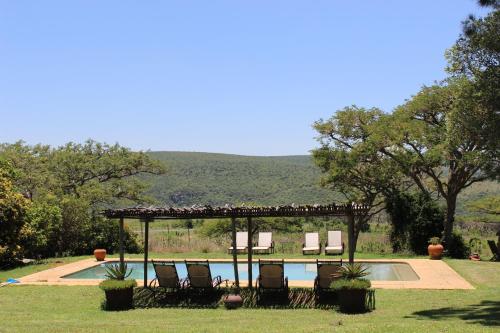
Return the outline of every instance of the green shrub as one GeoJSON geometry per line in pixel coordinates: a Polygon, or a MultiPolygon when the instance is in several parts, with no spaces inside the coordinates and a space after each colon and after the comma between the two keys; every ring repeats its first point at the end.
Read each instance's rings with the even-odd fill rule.
{"type": "Polygon", "coordinates": [[[136,280],[105,280],[100,283],[99,286],[102,290],[106,291],[117,290],[127,289],[132,288],[137,286],[137,284],[136,280]]]}
{"type": "Polygon", "coordinates": [[[442,244],[441,243],[441,241],[439,237],[431,237],[429,240],[429,244],[434,245],[442,244]]]}
{"type": "Polygon", "coordinates": [[[342,290],[365,290],[370,288],[371,287],[371,283],[369,280],[365,279],[357,278],[359,279],[342,279],[334,281],[331,283],[330,288],[337,291],[342,290]]]}
{"type": "Polygon", "coordinates": [[[427,254],[428,241],[431,237],[442,234],[445,215],[444,210],[429,196],[422,193],[398,193],[386,199],[387,207],[387,211],[390,217],[392,228],[389,236],[393,248],[393,252],[400,252],[407,249],[417,254],[423,255],[427,254]]]}
{"type": "Polygon", "coordinates": [[[457,259],[463,259],[467,258],[470,254],[470,249],[466,244],[461,234],[455,233],[453,233],[451,238],[450,243],[447,249],[447,256],[457,259]]]}

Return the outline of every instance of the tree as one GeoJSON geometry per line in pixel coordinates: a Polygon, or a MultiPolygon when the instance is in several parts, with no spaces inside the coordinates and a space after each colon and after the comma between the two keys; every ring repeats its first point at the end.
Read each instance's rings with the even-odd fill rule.
{"type": "Polygon", "coordinates": [[[89,201],[93,208],[102,205],[111,205],[120,200],[132,201],[136,203],[147,202],[148,198],[143,196],[146,183],[132,176],[143,174],[164,174],[164,167],[158,162],[149,158],[144,152],[133,152],[129,149],[116,144],[112,146],[89,140],[83,144],[69,143],[53,151],[50,161],[49,169],[58,183],[58,190],[65,195],[72,195],[78,198],[84,198],[89,201]]]}
{"type": "Polygon", "coordinates": [[[359,233],[368,229],[368,222],[371,217],[384,209],[384,196],[393,192],[402,183],[401,174],[393,161],[377,151],[376,146],[371,145],[370,138],[373,133],[373,127],[383,115],[382,111],[376,108],[368,109],[351,106],[338,111],[327,121],[321,120],[315,123],[314,127],[319,134],[318,140],[322,146],[312,151],[314,161],[321,169],[323,173],[322,184],[342,193],[349,202],[361,203],[370,207],[369,211],[355,218],[353,251],[355,251],[359,233]]]}
{"type": "MultiPolygon", "coordinates": [[[[38,257],[71,254],[82,254],[90,251],[92,246],[114,246],[110,239],[118,239],[118,224],[101,218],[98,214],[101,208],[128,203],[145,203],[151,200],[143,194],[147,184],[136,176],[147,173],[158,174],[165,172],[162,164],[150,158],[142,152],[133,152],[129,149],[118,145],[107,145],[90,140],[82,144],[69,143],[57,148],[40,145],[30,146],[20,142],[11,145],[7,144],[0,145],[0,156],[7,160],[16,172],[8,176],[13,188],[31,200],[30,208],[25,213],[24,226],[25,236],[23,240],[27,255],[38,257]],[[102,237],[96,236],[99,231],[104,232],[102,237]]],[[[127,248],[133,250],[138,248],[134,245],[135,239],[126,232],[126,238],[131,240],[127,248]]]]}
{"type": "Polygon", "coordinates": [[[38,144],[33,146],[27,145],[21,140],[13,144],[0,144],[0,156],[4,158],[12,167],[16,171],[11,178],[16,189],[31,200],[36,197],[43,196],[54,188],[54,179],[50,173],[48,167],[49,161],[52,151],[50,146],[38,144]]]}
{"type": "Polygon", "coordinates": [[[15,171],[9,163],[4,160],[0,159],[0,265],[8,264],[18,259],[22,259],[22,248],[20,244],[23,238],[27,236],[27,231],[24,227],[25,223],[25,212],[29,205],[29,201],[22,195],[15,191],[11,180],[14,176],[15,171]]]}
{"type": "Polygon", "coordinates": [[[500,6],[500,1],[498,0],[478,0],[478,4],[481,6],[486,7],[499,8],[500,6]]]}
{"type": "Polygon", "coordinates": [[[499,107],[500,103],[500,81],[500,12],[498,2],[493,7],[496,9],[483,18],[477,18],[470,16],[463,24],[464,33],[459,38],[453,47],[450,48],[446,53],[448,64],[447,70],[454,78],[465,79],[470,82],[470,93],[473,97],[475,103],[479,103],[483,111],[484,125],[484,134],[489,133],[491,141],[496,141],[496,149],[499,149],[500,139],[499,107]]]}
{"type": "Polygon", "coordinates": [[[458,194],[464,189],[477,182],[496,177],[498,170],[498,133],[491,133],[492,128],[498,127],[498,116],[492,116],[490,111],[481,102],[469,80],[461,78],[448,80],[440,84],[424,88],[408,102],[396,109],[394,113],[383,118],[377,126],[379,134],[375,136],[380,151],[398,164],[404,174],[411,178],[421,191],[428,195],[435,191],[446,200],[446,219],[444,225],[444,244],[448,243],[451,238],[458,194]]]}

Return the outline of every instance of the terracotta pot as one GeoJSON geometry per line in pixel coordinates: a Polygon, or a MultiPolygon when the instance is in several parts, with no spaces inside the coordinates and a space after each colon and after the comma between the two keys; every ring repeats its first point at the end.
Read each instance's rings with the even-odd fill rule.
{"type": "Polygon", "coordinates": [[[235,309],[242,306],[243,304],[243,300],[241,296],[240,295],[230,294],[231,295],[226,295],[223,299],[224,304],[227,309],[235,309]]]}
{"type": "Polygon", "coordinates": [[[428,253],[431,259],[437,260],[441,259],[444,248],[443,247],[441,244],[435,244],[437,245],[430,244],[428,247],[428,253]]]}
{"type": "Polygon", "coordinates": [[[95,249],[94,251],[94,255],[97,261],[104,261],[106,254],[107,253],[105,249],[95,249]]]}

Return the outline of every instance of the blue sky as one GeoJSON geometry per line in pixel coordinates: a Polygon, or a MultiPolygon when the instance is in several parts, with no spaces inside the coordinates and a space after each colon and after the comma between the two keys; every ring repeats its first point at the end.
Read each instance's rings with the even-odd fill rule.
{"type": "Polygon", "coordinates": [[[81,142],[89,138],[110,143],[118,143],[136,149],[218,152],[253,155],[277,155],[304,154],[317,145],[311,124],[321,118],[328,118],[338,109],[351,104],[368,107],[377,106],[388,112],[418,91],[421,86],[443,78],[445,65],[444,52],[457,38],[461,30],[460,22],[470,13],[483,14],[474,0],[455,0],[273,1],[269,0],[225,1],[50,1],[0,0],[0,142],[12,142],[22,139],[29,143],[62,144],[69,141],[81,142]]]}

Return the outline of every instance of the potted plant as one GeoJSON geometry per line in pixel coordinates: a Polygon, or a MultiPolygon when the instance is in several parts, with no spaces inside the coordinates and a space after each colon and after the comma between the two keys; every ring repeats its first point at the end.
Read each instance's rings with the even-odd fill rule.
{"type": "Polygon", "coordinates": [[[94,251],[94,255],[97,261],[104,261],[105,258],[107,253],[106,249],[95,249],[94,251]]]}
{"type": "Polygon", "coordinates": [[[339,301],[340,308],[341,312],[352,313],[366,312],[366,298],[368,290],[371,286],[371,282],[363,277],[369,274],[368,273],[367,269],[364,265],[357,263],[354,264],[348,264],[342,267],[341,274],[342,278],[331,283],[331,289],[337,292],[339,301]]]}
{"type": "Polygon", "coordinates": [[[366,311],[366,298],[368,290],[371,286],[371,282],[366,279],[359,278],[357,279],[340,279],[332,282],[331,287],[334,290],[338,293],[340,309],[342,312],[349,313],[360,313],[366,311]]]}
{"type": "Polygon", "coordinates": [[[433,237],[429,239],[428,253],[431,259],[436,260],[437,260],[441,259],[442,255],[444,249],[442,245],[439,237],[433,237]]]}
{"type": "Polygon", "coordinates": [[[224,306],[228,309],[235,309],[241,307],[243,304],[243,299],[239,292],[239,289],[235,287],[232,287],[229,289],[229,293],[224,296],[223,299],[224,306]]]}
{"type": "Polygon", "coordinates": [[[469,242],[469,248],[470,248],[472,252],[470,256],[469,255],[469,259],[474,261],[478,261],[482,260],[480,258],[481,246],[482,248],[481,240],[478,238],[471,238],[469,242]]]}
{"type": "Polygon", "coordinates": [[[107,280],[101,282],[99,286],[105,292],[106,300],[106,310],[125,310],[133,307],[133,288],[137,286],[135,279],[127,280],[125,279],[131,275],[132,271],[127,269],[127,264],[115,264],[106,268],[107,272],[106,276],[107,280]]]}

